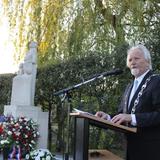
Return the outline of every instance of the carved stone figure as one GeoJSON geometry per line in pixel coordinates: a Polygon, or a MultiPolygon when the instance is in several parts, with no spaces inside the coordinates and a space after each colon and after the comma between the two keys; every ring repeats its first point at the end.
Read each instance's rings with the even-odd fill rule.
{"type": "Polygon", "coordinates": [[[31,42],[29,45],[29,51],[27,52],[23,63],[20,63],[19,68],[18,74],[13,78],[12,89],[11,101],[11,105],[20,105],[33,106],[34,104],[35,87],[37,68],[37,43],[35,42],[31,42]]]}

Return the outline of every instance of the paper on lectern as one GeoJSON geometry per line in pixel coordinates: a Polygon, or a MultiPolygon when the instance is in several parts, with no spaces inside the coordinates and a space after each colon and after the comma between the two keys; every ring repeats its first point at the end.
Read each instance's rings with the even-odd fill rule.
{"type": "Polygon", "coordinates": [[[96,116],[91,113],[80,110],[79,110],[75,108],[73,108],[73,112],[86,114],[92,116],[96,116]]]}

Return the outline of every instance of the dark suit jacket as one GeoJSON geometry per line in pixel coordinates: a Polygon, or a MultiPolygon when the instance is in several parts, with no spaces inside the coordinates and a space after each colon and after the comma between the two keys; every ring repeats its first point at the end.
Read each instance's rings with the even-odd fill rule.
{"type": "MultiPolygon", "coordinates": [[[[127,137],[127,160],[160,160],[160,76],[158,75],[154,75],[156,76],[152,76],[150,81],[149,81],[147,86],[144,90],[142,96],[140,97],[138,105],[136,107],[135,113],[137,124],[137,128],[138,130],[136,134],[128,134],[127,137]]],[[[129,107],[128,108],[128,103],[130,94],[133,84],[128,85],[123,96],[121,103],[119,107],[119,112],[128,113],[130,114],[136,98],[143,84],[145,83],[146,79],[152,75],[152,71],[149,71],[145,76],[132,99],[129,107]]]]}

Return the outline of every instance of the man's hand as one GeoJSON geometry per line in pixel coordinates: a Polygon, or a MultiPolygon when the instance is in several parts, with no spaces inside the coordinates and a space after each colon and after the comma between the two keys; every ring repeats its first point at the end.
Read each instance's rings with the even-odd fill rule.
{"type": "Polygon", "coordinates": [[[115,116],[111,119],[112,122],[120,125],[120,124],[127,123],[131,123],[132,117],[131,119],[131,114],[119,114],[115,116]]]}
{"type": "Polygon", "coordinates": [[[107,114],[101,111],[99,111],[94,115],[96,116],[103,119],[110,120],[110,116],[107,114]]]}

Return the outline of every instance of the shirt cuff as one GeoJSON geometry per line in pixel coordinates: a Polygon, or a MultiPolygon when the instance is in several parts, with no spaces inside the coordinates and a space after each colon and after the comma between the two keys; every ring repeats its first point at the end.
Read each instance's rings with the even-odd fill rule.
{"type": "Polygon", "coordinates": [[[137,124],[136,118],[135,114],[131,114],[131,119],[132,119],[131,121],[131,125],[136,126],[137,124]]]}
{"type": "Polygon", "coordinates": [[[109,121],[111,121],[111,116],[108,114],[106,114],[106,118],[105,119],[109,121]]]}

